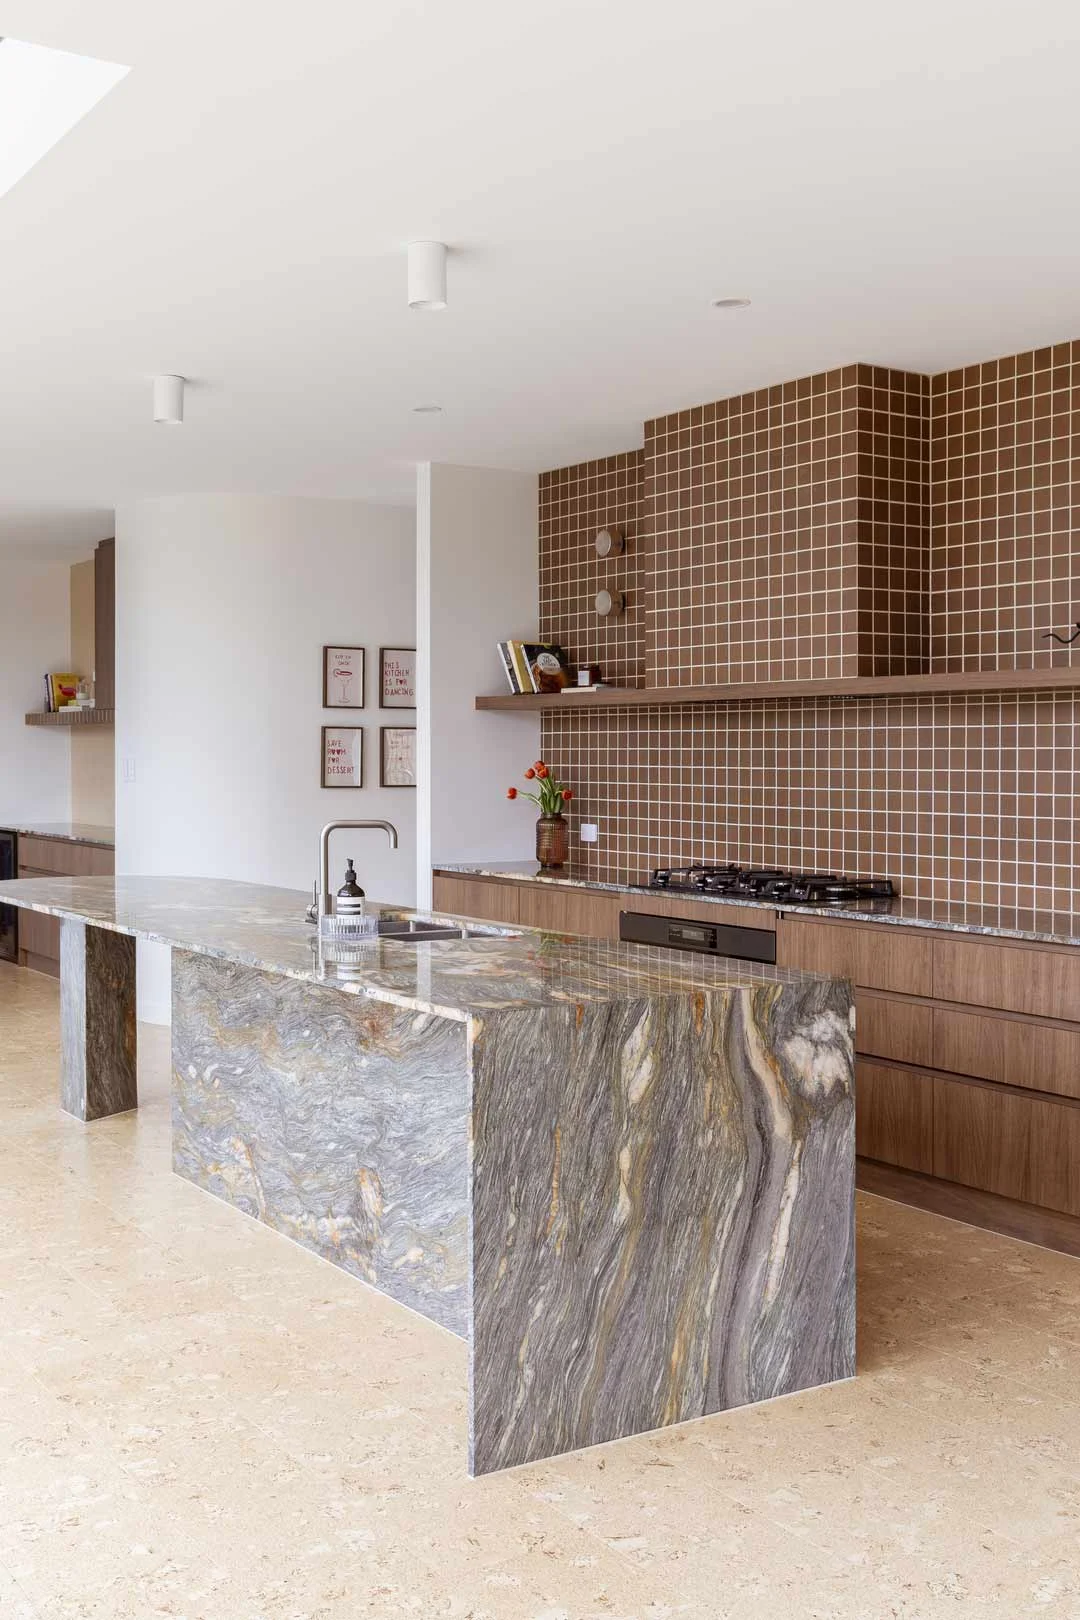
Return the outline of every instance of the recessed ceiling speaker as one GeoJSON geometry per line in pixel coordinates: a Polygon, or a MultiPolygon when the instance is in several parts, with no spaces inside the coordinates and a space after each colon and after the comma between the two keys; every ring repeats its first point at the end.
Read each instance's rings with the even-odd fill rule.
{"type": "Polygon", "coordinates": [[[184,390],[185,380],[182,376],[169,374],[155,377],[153,381],[153,419],[155,423],[170,425],[179,425],[183,423],[184,415],[184,390]]]}
{"type": "Polygon", "coordinates": [[[625,595],[620,591],[610,591],[602,588],[595,597],[595,608],[598,615],[602,617],[621,615],[625,608],[625,595]]]}
{"type": "Polygon", "coordinates": [[[619,525],[608,525],[597,533],[595,540],[595,549],[598,557],[603,558],[613,555],[620,555],[625,551],[626,539],[624,530],[619,525]]]}
{"type": "Polygon", "coordinates": [[[408,301],[410,309],[441,310],[447,308],[447,245],[441,242],[424,240],[410,243],[408,247],[408,301]]]}

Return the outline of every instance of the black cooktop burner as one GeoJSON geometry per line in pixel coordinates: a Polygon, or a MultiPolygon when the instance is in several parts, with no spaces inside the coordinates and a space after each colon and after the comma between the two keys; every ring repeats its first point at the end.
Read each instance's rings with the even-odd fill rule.
{"type": "Polygon", "coordinates": [[[819,873],[795,873],[776,868],[741,867],[734,864],[722,865],[695,864],[684,868],[658,868],[653,873],[648,887],[679,893],[701,893],[797,904],[841,905],[859,901],[892,899],[896,892],[891,879],[861,878],[819,873]]]}

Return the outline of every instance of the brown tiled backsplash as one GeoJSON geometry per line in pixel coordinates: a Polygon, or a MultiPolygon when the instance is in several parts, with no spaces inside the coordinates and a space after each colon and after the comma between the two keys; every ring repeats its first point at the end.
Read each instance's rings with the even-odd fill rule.
{"type": "Polygon", "coordinates": [[[539,488],[540,637],[562,641],[577,662],[599,662],[607,678],[623,686],[644,684],[645,562],[643,547],[642,500],[644,461],[642,452],[638,451],[543,474],[539,488]],[[622,555],[600,560],[595,549],[596,534],[609,523],[618,523],[626,532],[626,550],[622,555]],[[625,613],[598,617],[593,603],[600,588],[617,586],[627,596],[625,613]]]}
{"type": "Polygon", "coordinates": [[[1080,542],[1073,528],[1073,471],[1080,433],[1080,343],[1067,343],[933,377],[931,384],[931,650],[935,668],[952,670],[1069,664],[1070,652],[1042,638],[1047,628],[1066,628],[1080,613],[1080,542]]]}
{"type": "MultiPolygon", "coordinates": [[[[546,475],[541,482],[541,613],[543,634],[563,638],[573,656],[598,660],[619,684],[674,686],[742,680],[1068,663],[1071,655],[1041,637],[1080,616],[1080,543],[1072,534],[1070,458],[1080,422],[1071,398],[1080,345],[1066,345],[930,379],[860,365],[646,424],[644,451],[546,475]],[[591,537],[605,521],[623,521],[633,539],[627,555],[597,566],[591,537]],[[591,604],[600,582],[628,590],[628,614],[603,626],[591,604]]],[[[574,821],[599,821],[601,844],[575,846],[575,862],[599,876],[640,875],[659,862],[738,859],[893,877],[907,895],[1029,906],[1080,903],[1080,861],[1073,849],[1080,783],[1080,699],[1061,695],[920,700],[832,700],[544,715],[544,752],[577,790],[574,821]]]]}

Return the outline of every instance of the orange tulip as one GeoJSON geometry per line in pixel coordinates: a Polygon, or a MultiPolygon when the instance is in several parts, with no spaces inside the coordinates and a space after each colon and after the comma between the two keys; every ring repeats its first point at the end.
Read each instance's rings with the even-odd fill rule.
{"type": "Polygon", "coordinates": [[[518,791],[516,787],[511,787],[507,789],[506,794],[507,799],[514,800],[518,795],[518,791]]]}

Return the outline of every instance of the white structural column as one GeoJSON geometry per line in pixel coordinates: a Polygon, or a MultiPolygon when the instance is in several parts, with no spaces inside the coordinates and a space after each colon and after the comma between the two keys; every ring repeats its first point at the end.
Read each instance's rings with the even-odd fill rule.
{"type": "Polygon", "coordinates": [[[417,501],[418,791],[417,818],[417,896],[420,906],[430,902],[432,866],[441,862],[527,860],[534,850],[534,821],[529,804],[507,802],[506,789],[537,756],[540,737],[539,715],[476,712],[475,695],[506,690],[496,646],[506,638],[534,639],[537,633],[538,565],[538,478],[533,474],[426,463],[418,468],[417,501]]]}
{"type": "MultiPolygon", "coordinates": [[[[383,835],[370,832],[336,834],[331,853],[336,888],[347,856],[353,856],[361,882],[373,899],[413,903],[415,791],[380,787],[380,726],[413,724],[411,711],[379,707],[379,647],[410,646],[416,612],[413,509],[347,501],[194,494],[139,502],[117,513],[117,871],[122,874],[224,877],[309,891],[317,869],[318,831],[331,818],[385,818],[399,828],[400,848],[391,852],[383,835]],[[368,657],[363,709],[323,709],[322,673],[323,644],[363,647],[368,657]],[[327,790],[321,786],[320,739],[324,724],[362,727],[364,786],[327,790]]],[[[169,1019],[168,956],[161,946],[139,945],[139,1016],[159,1023],[169,1019]]]]}

